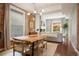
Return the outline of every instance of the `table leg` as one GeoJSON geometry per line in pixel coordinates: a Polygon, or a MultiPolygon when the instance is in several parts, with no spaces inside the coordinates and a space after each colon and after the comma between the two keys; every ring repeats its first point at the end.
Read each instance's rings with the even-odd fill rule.
{"type": "Polygon", "coordinates": [[[34,41],[32,44],[32,56],[34,56],[34,41]]]}
{"type": "Polygon", "coordinates": [[[15,51],[13,49],[13,56],[15,56],[15,51]]]}

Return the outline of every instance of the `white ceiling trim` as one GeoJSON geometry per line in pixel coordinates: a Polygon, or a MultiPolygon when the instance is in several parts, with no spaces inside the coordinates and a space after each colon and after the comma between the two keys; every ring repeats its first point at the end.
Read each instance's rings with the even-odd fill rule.
{"type": "Polygon", "coordinates": [[[44,13],[48,12],[46,13],[51,12],[61,10],[62,8],[61,4],[51,3],[12,3],[15,5],[31,13],[33,13],[36,8],[37,11],[41,11],[43,9],[46,11],[44,13]]]}

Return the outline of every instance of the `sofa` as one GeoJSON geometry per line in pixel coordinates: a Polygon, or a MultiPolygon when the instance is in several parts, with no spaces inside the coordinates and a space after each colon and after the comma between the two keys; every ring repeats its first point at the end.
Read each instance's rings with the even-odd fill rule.
{"type": "Polygon", "coordinates": [[[47,39],[47,41],[51,41],[52,43],[52,41],[57,42],[62,42],[63,41],[63,37],[62,33],[41,33],[41,35],[45,35],[44,34],[48,36],[47,39]]]}

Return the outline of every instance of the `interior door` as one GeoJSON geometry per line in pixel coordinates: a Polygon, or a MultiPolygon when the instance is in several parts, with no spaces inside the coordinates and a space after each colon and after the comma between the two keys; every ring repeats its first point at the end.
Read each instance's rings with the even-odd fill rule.
{"type": "Polygon", "coordinates": [[[4,46],[4,14],[5,4],[0,3],[0,51],[3,50],[4,46]]]}
{"type": "Polygon", "coordinates": [[[77,4],[77,48],[79,51],[79,4],[77,4]]]}
{"type": "Polygon", "coordinates": [[[35,34],[35,17],[33,15],[29,15],[28,17],[29,21],[28,25],[29,23],[29,34],[35,34]]]}

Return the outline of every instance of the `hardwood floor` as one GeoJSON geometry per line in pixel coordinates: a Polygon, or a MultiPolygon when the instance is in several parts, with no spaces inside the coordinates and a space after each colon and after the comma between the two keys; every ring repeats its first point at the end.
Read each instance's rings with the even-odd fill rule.
{"type": "Polygon", "coordinates": [[[71,44],[69,46],[61,43],[61,44],[58,45],[56,50],[54,56],[78,56],[78,52],[75,51],[71,44]]]}
{"type": "MultiPolygon", "coordinates": [[[[47,45],[47,50],[44,50],[42,54],[40,50],[39,52],[39,55],[37,56],[53,56],[57,48],[58,44],[59,43],[54,43],[48,42],[47,45]]],[[[13,56],[13,49],[9,49],[11,50],[5,51],[0,53],[0,56],[13,56]]],[[[15,52],[16,56],[22,56],[20,53],[16,52],[16,54],[15,52]]]]}
{"type": "MultiPolygon", "coordinates": [[[[65,45],[67,44],[53,42],[48,42],[47,45],[47,51],[44,51],[43,54],[39,54],[39,56],[77,56],[78,55],[70,44],[70,46],[65,45]]],[[[1,54],[0,52],[0,56],[13,56],[13,50],[11,48],[10,50],[2,52],[1,54]]],[[[20,56],[22,55],[16,52],[16,56],[20,56]]]]}
{"type": "Polygon", "coordinates": [[[55,54],[55,56],[66,56],[67,54],[67,47],[63,44],[59,44],[57,47],[55,54]]]}

